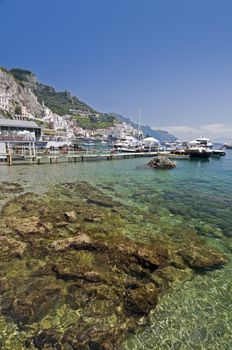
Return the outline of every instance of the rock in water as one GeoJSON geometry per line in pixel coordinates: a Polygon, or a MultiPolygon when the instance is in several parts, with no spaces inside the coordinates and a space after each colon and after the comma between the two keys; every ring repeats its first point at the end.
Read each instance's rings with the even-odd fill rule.
{"type": "Polygon", "coordinates": [[[175,168],[176,166],[177,165],[166,157],[163,157],[159,156],[151,160],[148,164],[149,166],[153,168],[166,169],[175,168]]]}

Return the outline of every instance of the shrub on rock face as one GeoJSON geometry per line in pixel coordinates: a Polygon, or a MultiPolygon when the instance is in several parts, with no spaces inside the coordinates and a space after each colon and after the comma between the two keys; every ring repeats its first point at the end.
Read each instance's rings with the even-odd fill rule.
{"type": "Polygon", "coordinates": [[[161,157],[159,156],[151,160],[148,164],[149,166],[153,168],[166,169],[175,168],[176,166],[176,164],[166,157],[161,157]]]}

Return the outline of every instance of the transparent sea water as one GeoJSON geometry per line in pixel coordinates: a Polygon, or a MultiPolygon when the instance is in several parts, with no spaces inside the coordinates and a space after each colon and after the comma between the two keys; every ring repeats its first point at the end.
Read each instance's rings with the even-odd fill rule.
{"type": "MultiPolygon", "coordinates": [[[[232,280],[232,263],[231,259],[232,249],[232,151],[228,150],[225,157],[202,160],[176,160],[177,167],[172,170],[154,170],[147,167],[148,158],[140,158],[136,159],[79,163],[29,166],[0,167],[0,182],[5,181],[21,183],[26,192],[44,193],[55,184],[69,182],[86,181],[95,186],[116,199],[133,207],[138,207],[159,217],[162,227],[157,227],[157,231],[161,236],[163,229],[175,229],[175,225],[194,228],[207,244],[213,246],[227,254],[229,258],[228,264],[224,268],[197,275],[191,280],[162,297],[156,309],[151,312],[148,325],[138,329],[137,333],[129,336],[122,346],[122,349],[226,349],[232,349],[232,280]]],[[[145,236],[142,232],[147,223],[142,221],[139,229],[131,232],[127,230],[126,234],[132,239],[139,241],[148,241],[152,238],[145,236]]],[[[0,206],[15,195],[0,195],[0,206]]]]}

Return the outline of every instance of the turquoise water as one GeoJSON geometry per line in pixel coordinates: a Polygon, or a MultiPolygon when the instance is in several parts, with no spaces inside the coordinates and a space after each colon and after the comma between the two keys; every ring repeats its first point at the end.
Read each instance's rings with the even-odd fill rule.
{"type": "MultiPolygon", "coordinates": [[[[192,227],[204,239],[206,243],[224,252],[231,258],[232,247],[232,151],[228,151],[225,157],[202,160],[177,160],[175,169],[166,171],[149,169],[146,165],[149,159],[143,158],[129,160],[107,161],[51,165],[0,167],[0,182],[5,181],[20,183],[26,192],[30,191],[38,193],[42,193],[53,185],[66,182],[87,181],[113,197],[133,207],[137,206],[157,216],[162,224],[154,234],[162,234],[162,230],[173,230],[177,227],[192,227]]],[[[135,335],[131,335],[125,342],[121,348],[126,349],[231,349],[232,339],[231,325],[232,321],[232,314],[230,310],[232,303],[232,264],[229,258],[229,262],[223,269],[209,272],[203,275],[197,275],[191,280],[162,297],[158,306],[150,313],[149,325],[139,329],[135,335]]],[[[127,233],[131,238],[140,241],[149,241],[152,237],[152,231],[149,237],[143,235],[143,229],[147,222],[141,222],[141,229],[127,233]]],[[[0,205],[14,195],[14,194],[0,196],[0,205]]]]}

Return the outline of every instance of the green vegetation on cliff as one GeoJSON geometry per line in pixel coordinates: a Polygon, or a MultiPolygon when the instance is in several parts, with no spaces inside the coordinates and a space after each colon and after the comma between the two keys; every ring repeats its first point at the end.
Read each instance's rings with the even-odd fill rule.
{"type": "Polygon", "coordinates": [[[38,98],[41,103],[43,101],[46,106],[52,110],[52,112],[56,113],[61,116],[67,114],[71,114],[70,110],[76,110],[89,111],[93,113],[96,111],[87,105],[76,97],[71,95],[68,91],[58,92],[53,88],[49,86],[41,84],[37,84],[36,88],[33,91],[38,98]]]}
{"type": "Polygon", "coordinates": [[[71,115],[73,119],[77,122],[78,126],[85,128],[92,129],[105,128],[113,126],[116,119],[112,116],[107,114],[98,114],[95,109],[94,109],[74,96],[73,96],[67,91],[57,91],[52,87],[38,82],[37,78],[31,71],[15,68],[8,71],[20,85],[26,87],[30,88],[37,97],[40,104],[43,104],[47,107],[53,112],[61,116],[67,115],[71,115]],[[83,116],[79,114],[82,112],[88,112],[89,115],[83,116]]]}
{"type": "Polygon", "coordinates": [[[82,127],[84,129],[91,129],[93,130],[98,129],[102,129],[114,126],[116,120],[111,115],[105,114],[100,114],[98,117],[94,115],[92,116],[85,117],[78,115],[73,116],[73,119],[77,122],[78,126],[82,127]]]}
{"type": "Polygon", "coordinates": [[[17,68],[14,68],[9,71],[9,73],[19,82],[23,82],[28,80],[28,76],[33,76],[33,73],[31,71],[27,70],[25,70],[17,68]]]}
{"type": "Polygon", "coordinates": [[[16,81],[22,85],[31,89],[38,98],[40,103],[44,102],[45,106],[51,109],[51,111],[60,115],[70,114],[70,110],[78,110],[89,111],[95,113],[96,111],[85,103],[79,100],[77,97],[73,96],[67,91],[57,92],[53,87],[39,83],[35,75],[30,71],[17,68],[13,68],[8,72],[14,77],[16,81]]]}

